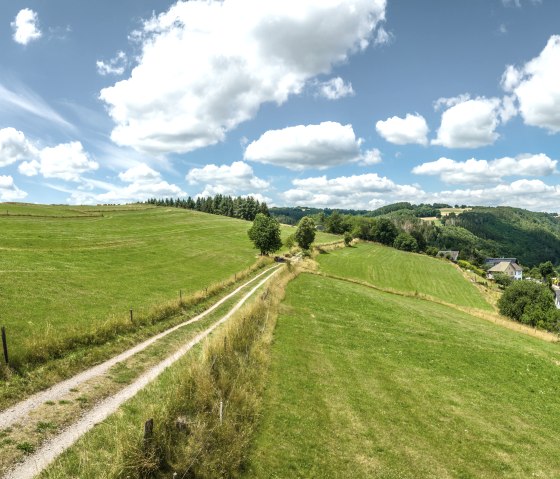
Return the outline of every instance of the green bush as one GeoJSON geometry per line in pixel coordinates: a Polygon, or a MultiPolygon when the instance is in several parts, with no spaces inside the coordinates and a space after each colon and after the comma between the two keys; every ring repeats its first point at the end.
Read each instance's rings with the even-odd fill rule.
{"type": "Polygon", "coordinates": [[[514,320],[530,326],[536,327],[553,331],[557,331],[560,323],[560,310],[557,310],[554,304],[554,296],[547,286],[535,282],[534,281],[516,281],[506,288],[498,303],[500,313],[514,320]]]}
{"type": "Polygon", "coordinates": [[[418,245],[416,239],[408,233],[403,232],[398,234],[394,241],[393,246],[398,249],[405,251],[414,252],[418,251],[418,245]]]}

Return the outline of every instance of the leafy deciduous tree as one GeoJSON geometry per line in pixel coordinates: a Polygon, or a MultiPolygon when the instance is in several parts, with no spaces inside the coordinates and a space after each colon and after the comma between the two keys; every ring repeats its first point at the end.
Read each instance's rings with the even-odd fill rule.
{"type": "Polygon", "coordinates": [[[252,227],[248,231],[248,236],[254,244],[260,251],[261,255],[265,255],[277,251],[282,245],[280,234],[280,225],[275,219],[262,213],[258,213],[255,217],[252,227]]]}
{"type": "Polygon", "coordinates": [[[307,250],[313,242],[315,238],[316,231],[315,224],[312,218],[306,216],[300,220],[296,231],[294,236],[297,243],[302,249],[307,250]]]}

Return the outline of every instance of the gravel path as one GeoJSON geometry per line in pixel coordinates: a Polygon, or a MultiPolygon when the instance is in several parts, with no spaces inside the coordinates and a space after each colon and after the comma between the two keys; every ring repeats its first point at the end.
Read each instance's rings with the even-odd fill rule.
{"type": "Polygon", "coordinates": [[[74,388],[94,377],[99,376],[105,373],[116,364],[127,359],[137,353],[145,349],[155,342],[178,329],[198,321],[206,316],[235,295],[245,287],[278,266],[275,266],[262,272],[230,293],[203,312],[195,317],[158,334],[128,350],[104,362],[55,385],[45,390],[31,396],[25,400],[18,403],[1,412],[0,413],[0,424],[1,428],[7,428],[26,416],[33,410],[48,401],[55,401],[67,394],[74,388]]]}
{"type": "MultiPolygon", "coordinates": [[[[194,338],[169,357],[137,378],[134,382],[116,394],[104,400],[82,416],[78,421],[58,435],[45,443],[33,454],[29,456],[3,477],[6,479],[30,479],[34,477],[49,465],[54,459],[68,448],[84,434],[117,410],[123,403],[135,395],[148,384],[156,378],[168,367],[178,360],[203,339],[232,316],[255,292],[259,288],[275,274],[280,270],[271,267],[258,276],[261,276],[272,269],[276,270],[263,279],[255,286],[224,316],[204,331],[200,333],[194,338]]],[[[244,285],[248,284],[257,278],[255,278],[244,285]]]]}

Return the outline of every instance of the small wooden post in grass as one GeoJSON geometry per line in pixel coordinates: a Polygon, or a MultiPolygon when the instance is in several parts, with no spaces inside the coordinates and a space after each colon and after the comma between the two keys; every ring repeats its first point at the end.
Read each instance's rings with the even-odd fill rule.
{"type": "Polygon", "coordinates": [[[179,290],[180,302],[182,302],[182,290],[179,290]]]}
{"type": "Polygon", "coordinates": [[[144,441],[144,445],[147,445],[151,440],[153,436],[153,432],[154,422],[153,418],[151,418],[146,421],[144,425],[144,435],[143,439],[144,441]]]}
{"type": "Polygon", "coordinates": [[[9,361],[7,344],[6,331],[4,326],[2,326],[1,331],[2,340],[5,363],[8,365],[9,361]]]}
{"type": "Polygon", "coordinates": [[[130,321],[133,322],[133,310],[131,307],[130,312],[130,321]]]}
{"type": "Polygon", "coordinates": [[[223,420],[223,402],[221,399],[220,404],[219,411],[219,415],[220,425],[222,424],[223,420]]]}

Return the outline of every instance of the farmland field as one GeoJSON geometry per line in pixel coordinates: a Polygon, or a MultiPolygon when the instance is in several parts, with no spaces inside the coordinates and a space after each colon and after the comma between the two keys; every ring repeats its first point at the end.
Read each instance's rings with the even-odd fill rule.
{"type": "Polygon", "coordinates": [[[359,243],[356,247],[339,250],[318,257],[321,268],[325,273],[361,280],[379,287],[409,293],[419,293],[430,296],[449,303],[461,306],[490,310],[491,308],[474,285],[468,283],[460,273],[448,262],[423,255],[408,253],[374,243],[359,243]]]}
{"type": "Polygon", "coordinates": [[[335,279],[303,274],[290,284],[278,319],[272,353],[272,364],[264,401],[263,418],[250,456],[246,478],[274,477],[419,479],[424,478],[495,478],[560,477],[560,457],[555,449],[560,426],[559,346],[520,334],[439,304],[396,295],[335,279]]]}
{"type": "MultiPolygon", "coordinates": [[[[138,314],[155,304],[177,298],[180,290],[186,295],[232,275],[254,263],[257,253],[247,237],[249,222],[175,208],[159,208],[143,205],[112,207],[74,207],[16,204],[0,204],[0,324],[7,327],[12,358],[23,358],[36,341],[90,333],[112,316],[128,317],[130,307],[138,314]]],[[[330,241],[337,238],[323,234],[318,240],[330,241]]]]}

